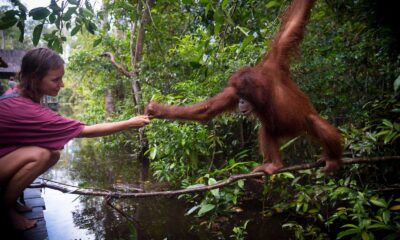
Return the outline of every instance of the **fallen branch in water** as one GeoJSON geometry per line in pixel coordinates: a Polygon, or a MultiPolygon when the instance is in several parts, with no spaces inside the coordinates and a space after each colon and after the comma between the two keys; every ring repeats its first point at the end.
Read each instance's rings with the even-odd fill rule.
{"type": "MultiPolygon", "coordinates": [[[[209,190],[220,188],[238,181],[242,179],[246,179],[260,177],[264,176],[264,173],[260,172],[254,172],[256,173],[251,173],[235,175],[211,185],[190,188],[177,190],[173,190],[153,192],[143,192],[142,188],[137,190],[141,192],[119,192],[97,189],[81,188],[44,179],[42,183],[30,185],[30,188],[49,188],[61,191],[61,192],[75,194],[97,196],[104,196],[110,198],[141,198],[161,196],[168,197],[184,194],[208,191],[209,190]]],[[[344,165],[360,163],[366,164],[394,160],[400,160],[400,156],[389,156],[387,157],[372,157],[346,158],[342,160],[344,165]]],[[[290,172],[321,167],[325,164],[320,160],[315,162],[290,166],[280,169],[277,173],[286,172],[290,172]]]]}

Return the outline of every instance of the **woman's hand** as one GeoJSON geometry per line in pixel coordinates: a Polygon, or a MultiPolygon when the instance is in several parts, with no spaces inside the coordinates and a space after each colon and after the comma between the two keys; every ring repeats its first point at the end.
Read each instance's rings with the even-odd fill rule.
{"type": "Polygon", "coordinates": [[[135,117],[134,117],[128,120],[130,125],[130,127],[135,128],[139,128],[144,126],[150,122],[149,116],[147,115],[140,115],[135,117]]]}

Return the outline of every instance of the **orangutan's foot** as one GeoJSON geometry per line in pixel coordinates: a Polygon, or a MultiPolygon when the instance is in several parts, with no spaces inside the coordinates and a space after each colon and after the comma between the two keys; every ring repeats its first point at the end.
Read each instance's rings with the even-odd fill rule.
{"type": "Polygon", "coordinates": [[[36,220],[33,220],[27,219],[18,213],[13,209],[10,209],[9,211],[9,215],[11,223],[16,230],[18,230],[22,231],[30,229],[36,226],[36,220]]]}
{"type": "Polygon", "coordinates": [[[330,173],[334,171],[339,169],[341,167],[342,163],[341,161],[325,161],[325,167],[323,168],[323,172],[328,173],[330,173]]]}
{"type": "Polygon", "coordinates": [[[268,174],[271,175],[277,172],[277,171],[283,167],[283,164],[277,163],[266,163],[256,167],[253,171],[254,172],[263,172],[268,174]]]}
{"type": "Polygon", "coordinates": [[[31,212],[32,210],[32,208],[25,205],[19,202],[17,202],[15,206],[15,210],[20,213],[31,212]]]}

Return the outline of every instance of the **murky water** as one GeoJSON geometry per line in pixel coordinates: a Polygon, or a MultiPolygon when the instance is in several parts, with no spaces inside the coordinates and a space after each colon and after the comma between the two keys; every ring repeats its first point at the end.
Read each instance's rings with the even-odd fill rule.
{"type": "MultiPolygon", "coordinates": [[[[45,189],[44,194],[46,205],[45,218],[48,229],[49,239],[61,240],[66,239],[196,239],[195,233],[190,233],[191,223],[191,217],[185,217],[185,204],[175,198],[171,198],[136,200],[114,200],[113,204],[133,218],[134,222],[128,220],[105,203],[103,197],[83,196],[72,194],[67,194],[51,189],[45,189]]],[[[126,188],[125,182],[133,183],[133,187],[140,187],[140,176],[138,164],[131,155],[118,152],[118,154],[112,153],[102,156],[95,149],[96,140],[78,139],[66,144],[59,162],[45,174],[45,178],[75,186],[87,185],[109,189],[119,184],[126,188]]]]}
{"type": "MultiPolygon", "coordinates": [[[[47,188],[43,192],[43,196],[45,201],[46,207],[44,214],[48,231],[49,239],[58,239],[62,240],[77,239],[95,239],[95,234],[88,229],[84,228],[79,225],[75,224],[74,219],[75,212],[85,210],[85,203],[79,200],[78,195],[70,194],[65,194],[59,191],[47,188]]],[[[79,182],[79,179],[74,179],[69,171],[71,168],[71,162],[79,151],[79,141],[72,141],[67,144],[62,152],[62,155],[60,161],[46,173],[44,177],[59,182],[78,186],[79,182]]]]}
{"type": "MultiPolygon", "coordinates": [[[[118,200],[113,201],[114,205],[123,210],[134,221],[130,221],[105,203],[103,197],[83,196],[71,194],[65,194],[55,190],[45,189],[44,194],[46,205],[45,217],[50,240],[91,239],[137,239],[141,240],[154,239],[231,239],[232,227],[248,219],[252,220],[249,224],[247,230],[248,234],[246,239],[289,239],[281,229],[279,221],[259,218],[259,209],[246,211],[232,218],[228,216],[221,220],[227,227],[217,230],[209,229],[203,220],[190,216],[185,216],[186,211],[191,207],[176,198],[150,198],[134,200],[130,199],[118,200]]],[[[121,185],[126,189],[128,182],[131,187],[138,187],[145,185],[147,189],[160,189],[169,187],[149,181],[142,183],[140,179],[140,168],[133,155],[118,151],[117,153],[97,150],[95,139],[76,139],[67,144],[57,165],[52,168],[44,177],[55,181],[77,186],[83,186],[110,189],[114,186],[121,185]]]]}

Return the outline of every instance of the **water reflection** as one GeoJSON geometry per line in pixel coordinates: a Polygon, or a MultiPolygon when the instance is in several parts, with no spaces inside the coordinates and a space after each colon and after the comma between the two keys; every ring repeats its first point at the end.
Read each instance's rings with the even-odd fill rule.
{"type": "Polygon", "coordinates": [[[61,240],[80,239],[95,239],[95,235],[87,229],[78,227],[81,225],[76,225],[74,218],[74,211],[81,211],[84,207],[84,205],[78,201],[73,201],[76,199],[76,195],[64,194],[58,191],[50,189],[46,189],[44,192],[44,196],[46,204],[46,209],[44,212],[48,233],[49,239],[61,240]]]}
{"type": "MultiPolygon", "coordinates": [[[[79,212],[86,208],[86,204],[79,200],[79,195],[65,194],[59,191],[50,189],[45,189],[43,195],[46,205],[46,209],[44,213],[45,218],[48,231],[49,239],[65,240],[76,239],[95,239],[95,234],[86,228],[76,224],[74,216],[75,212],[79,212]]],[[[52,180],[72,185],[78,185],[79,180],[72,177],[70,173],[72,172],[72,161],[77,160],[76,153],[79,148],[79,143],[72,141],[66,145],[63,151],[59,162],[46,173],[45,177],[52,180]]]]}
{"type": "MultiPolygon", "coordinates": [[[[113,200],[113,204],[135,220],[131,222],[105,203],[103,197],[81,196],[70,194],[64,194],[58,191],[46,189],[44,196],[47,208],[45,215],[50,240],[91,239],[136,239],[140,240],[159,239],[229,239],[234,225],[242,222],[247,219],[252,220],[248,227],[248,234],[246,239],[289,239],[286,234],[282,232],[279,221],[261,218],[259,214],[260,210],[251,204],[246,204],[250,206],[240,215],[222,217],[220,221],[222,226],[218,230],[208,229],[207,224],[201,225],[203,220],[184,215],[188,208],[185,203],[175,198],[118,199],[113,200]]],[[[146,189],[157,189],[169,188],[149,181],[144,183],[140,181],[140,169],[134,155],[125,152],[121,149],[114,151],[101,150],[97,145],[102,140],[94,139],[75,139],[65,146],[59,163],[48,172],[44,177],[60,182],[78,186],[87,186],[105,189],[112,189],[116,184],[124,188],[146,186],[146,189]]]]}
{"type": "MultiPolygon", "coordinates": [[[[64,194],[58,191],[46,189],[44,195],[47,208],[45,215],[50,239],[163,239],[199,239],[190,232],[191,222],[190,217],[185,217],[185,205],[177,199],[161,199],[131,200],[127,199],[114,201],[114,204],[136,220],[136,224],[129,221],[116,211],[105,204],[103,197],[81,196],[70,194],[64,194]]],[[[58,164],[45,174],[46,178],[76,186],[91,186],[110,189],[115,183],[127,187],[126,182],[132,187],[141,187],[138,163],[134,160],[132,155],[119,151],[115,153],[96,150],[96,141],[89,139],[76,139],[67,144],[62,152],[61,158],[58,164]]]]}

